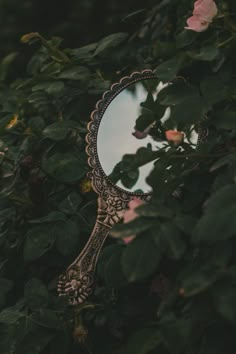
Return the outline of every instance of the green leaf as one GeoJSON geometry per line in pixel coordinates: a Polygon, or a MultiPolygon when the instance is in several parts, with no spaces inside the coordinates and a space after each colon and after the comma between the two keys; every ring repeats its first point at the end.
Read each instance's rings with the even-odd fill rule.
{"type": "Polygon", "coordinates": [[[178,124],[179,129],[186,124],[193,124],[197,123],[203,119],[205,114],[206,114],[206,108],[204,102],[200,97],[200,96],[195,95],[197,96],[190,97],[181,103],[171,108],[171,119],[177,124],[178,124]]]}
{"type": "Polygon", "coordinates": [[[71,132],[76,131],[78,134],[79,128],[79,127],[78,123],[70,120],[71,121],[63,121],[54,123],[48,126],[44,129],[42,133],[45,137],[53,140],[56,141],[64,140],[68,135],[71,132]]]}
{"type": "MultiPolygon", "coordinates": [[[[13,285],[13,282],[10,280],[4,278],[0,278],[0,307],[1,307],[5,304],[7,297],[8,292],[12,289],[13,285]]],[[[1,238],[1,233],[0,236],[1,238]]]]}
{"type": "Polygon", "coordinates": [[[139,169],[135,169],[126,173],[122,174],[121,181],[122,185],[127,189],[131,189],[135,185],[139,178],[139,169]]]}
{"type": "Polygon", "coordinates": [[[138,215],[148,217],[153,217],[170,218],[174,215],[173,214],[172,210],[162,205],[157,205],[148,203],[146,204],[141,205],[135,209],[135,211],[138,215]]]}
{"type": "Polygon", "coordinates": [[[177,214],[174,220],[174,223],[182,232],[187,234],[191,234],[197,222],[197,218],[193,217],[195,216],[187,215],[179,214],[178,216],[177,214]]]}
{"type": "Polygon", "coordinates": [[[10,123],[13,118],[13,114],[11,113],[6,115],[2,117],[1,116],[0,123],[0,132],[2,135],[5,131],[5,133],[8,132],[7,128],[6,128],[9,123],[10,123]]]}
{"type": "Polygon", "coordinates": [[[13,62],[14,62],[18,55],[18,53],[17,52],[13,52],[4,57],[1,61],[0,66],[0,81],[4,81],[6,78],[13,62]]]}
{"type": "Polygon", "coordinates": [[[88,68],[87,68],[83,66],[73,66],[73,67],[63,70],[58,76],[58,78],[62,79],[77,80],[88,80],[91,74],[91,73],[88,68]]]}
{"type": "Polygon", "coordinates": [[[236,287],[235,278],[233,282],[229,277],[221,281],[217,282],[216,286],[212,288],[212,292],[211,290],[214,305],[218,312],[225,318],[230,321],[236,321],[236,287]]]}
{"type": "Polygon", "coordinates": [[[43,217],[37,219],[31,220],[30,219],[29,223],[36,224],[41,224],[54,222],[59,221],[64,221],[66,219],[64,214],[61,212],[56,211],[52,211],[47,215],[43,217]]]}
{"type": "Polygon", "coordinates": [[[142,147],[137,150],[136,154],[128,154],[124,155],[122,159],[114,168],[112,172],[108,177],[112,180],[114,184],[120,179],[123,173],[131,172],[141,166],[145,165],[145,164],[157,159],[159,156],[163,156],[163,151],[152,151],[152,147],[148,145],[147,147],[142,147]]]}
{"type": "Polygon", "coordinates": [[[86,45],[82,47],[70,50],[71,54],[82,61],[88,59],[90,59],[92,55],[97,47],[97,43],[92,43],[87,45],[86,45]]]}
{"type": "Polygon", "coordinates": [[[212,245],[209,251],[210,255],[207,256],[207,264],[197,265],[193,267],[189,267],[180,272],[179,276],[179,280],[184,297],[191,297],[208,290],[210,288],[214,291],[215,286],[214,284],[219,282],[219,279],[223,277],[227,274],[225,270],[232,257],[232,248],[231,244],[226,244],[222,242],[212,245]]]}
{"type": "Polygon", "coordinates": [[[193,50],[189,51],[187,51],[187,55],[196,60],[203,61],[211,61],[215,59],[219,56],[219,50],[216,45],[211,45],[213,44],[206,46],[193,50]]]}
{"type": "Polygon", "coordinates": [[[125,275],[130,282],[137,281],[146,278],[152,274],[157,268],[160,261],[161,255],[160,250],[152,239],[143,236],[133,240],[125,249],[122,256],[121,261],[123,270],[125,275]]]}
{"type": "Polygon", "coordinates": [[[137,118],[135,128],[136,129],[140,131],[144,131],[147,127],[155,121],[155,117],[153,113],[152,112],[148,113],[147,114],[146,112],[142,114],[137,118]]]}
{"type": "Polygon", "coordinates": [[[218,268],[225,269],[230,261],[232,257],[233,251],[231,241],[226,242],[222,241],[223,242],[218,242],[214,245],[211,245],[210,250],[210,257],[208,257],[209,264],[215,265],[218,268]]]}
{"type": "Polygon", "coordinates": [[[61,95],[63,93],[65,86],[63,81],[57,81],[50,83],[45,91],[51,95],[61,95]]]}
{"type": "Polygon", "coordinates": [[[118,224],[113,227],[110,233],[111,233],[112,236],[117,237],[126,237],[135,234],[139,234],[147,230],[151,227],[149,220],[148,220],[141,217],[139,218],[137,218],[128,223],[124,224],[118,224]]]}
{"type": "Polygon", "coordinates": [[[70,334],[67,330],[67,333],[64,329],[63,331],[57,331],[57,335],[54,337],[50,343],[50,353],[52,354],[56,353],[57,354],[66,354],[71,353],[71,348],[73,344],[72,345],[71,336],[70,334]]]}
{"type": "Polygon", "coordinates": [[[21,343],[20,350],[21,350],[19,354],[41,354],[55,335],[54,331],[50,333],[48,330],[42,329],[37,329],[37,330],[30,333],[25,337],[21,343]]]}
{"type": "Polygon", "coordinates": [[[217,113],[212,121],[213,124],[218,128],[223,129],[236,130],[236,111],[222,111],[224,112],[219,112],[217,113]]]}
{"type": "Polygon", "coordinates": [[[194,235],[194,239],[197,241],[209,241],[214,242],[218,240],[225,240],[230,238],[234,236],[235,234],[236,221],[234,221],[234,216],[236,212],[236,206],[229,207],[229,206],[225,209],[222,208],[222,212],[217,214],[209,213],[203,217],[198,224],[195,230],[194,235]]]}
{"type": "Polygon", "coordinates": [[[68,221],[58,224],[56,245],[57,249],[60,253],[61,254],[65,256],[71,254],[78,244],[79,238],[79,230],[77,224],[73,222],[69,219],[68,221]]]}
{"type": "Polygon", "coordinates": [[[35,116],[37,117],[33,117],[28,121],[28,125],[31,130],[36,134],[42,133],[41,132],[45,126],[45,122],[41,117],[35,116]]]}
{"type": "Polygon", "coordinates": [[[126,21],[130,19],[130,18],[134,19],[132,18],[139,16],[141,14],[143,15],[146,11],[146,9],[141,9],[134,11],[131,13],[130,13],[123,18],[123,21],[126,21]]]}
{"type": "Polygon", "coordinates": [[[26,283],[24,290],[24,295],[28,306],[32,309],[37,309],[42,308],[47,306],[48,302],[48,293],[47,289],[43,283],[39,279],[35,278],[33,278],[26,283]]]}
{"type": "Polygon", "coordinates": [[[236,154],[234,153],[232,153],[225,156],[224,156],[216,161],[210,168],[210,172],[213,172],[218,169],[227,165],[232,165],[236,163],[236,154]]]}
{"type": "Polygon", "coordinates": [[[228,81],[229,79],[227,74],[224,75],[224,73],[219,73],[221,74],[216,74],[211,76],[207,76],[201,83],[200,87],[204,98],[210,106],[211,106],[223,100],[228,96],[229,92],[229,85],[228,81]]]}
{"type": "Polygon", "coordinates": [[[176,54],[176,46],[174,42],[172,41],[167,41],[159,39],[156,38],[155,41],[152,42],[152,48],[153,56],[161,60],[170,58],[171,57],[176,54]]]}
{"type": "Polygon", "coordinates": [[[111,49],[115,48],[125,41],[127,39],[128,35],[127,33],[114,33],[116,34],[112,34],[104,38],[100,41],[99,42],[94,54],[96,56],[100,56],[105,54],[108,50],[113,50],[111,49]]]}
{"type": "Polygon", "coordinates": [[[46,160],[43,160],[42,166],[44,171],[56,179],[62,182],[67,183],[72,183],[77,181],[83,177],[85,173],[85,166],[84,162],[79,159],[78,156],[73,153],[56,153],[50,157],[46,160]]]}
{"type": "Polygon", "coordinates": [[[197,38],[199,34],[193,31],[188,31],[184,30],[178,34],[176,38],[176,40],[177,48],[181,49],[193,43],[197,38]]]}
{"type": "Polygon", "coordinates": [[[125,246],[123,245],[119,245],[115,244],[117,245],[111,245],[105,248],[101,254],[99,258],[98,269],[98,271],[101,277],[105,279],[106,281],[107,286],[109,287],[111,286],[115,288],[119,288],[127,284],[127,280],[124,275],[122,271],[121,262],[121,258],[122,252],[125,246]]]}
{"type": "Polygon", "coordinates": [[[42,91],[46,91],[48,93],[52,95],[56,95],[62,93],[64,89],[64,85],[63,81],[51,81],[47,82],[43,82],[36,85],[32,87],[32,92],[42,91]]]}
{"type": "Polygon", "coordinates": [[[186,297],[190,297],[200,293],[204,291],[214,284],[218,278],[222,275],[222,268],[217,267],[213,265],[209,264],[195,271],[192,270],[188,276],[183,279],[181,284],[181,288],[184,289],[184,296],[186,297]]]}
{"type": "Polygon", "coordinates": [[[159,93],[157,97],[160,103],[167,106],[172,105],[180,104],[184,102],[189,98],[199,96],[199,92],[198,91],[195,87],[185,83],[183,80],[177,80],[179,81],[175,81],[162,89],[159,93]]]}
{"type": "Polygon", "coordinates": [[[3,293],[4,295],[8,293],[12,288],[13,287],[13,283],[12,280],[9,280],[4,278],[0,278],[0,292],[1,296],[3,293]]]}
{"type": "Polygon", "coordinates": [[[182,237],[182,234],[176,226],[168,222],[166,223],[162,223],[159,231],[156,237],[158,238],[161,236],[162,241],[167,245],[167,249],[170,256],[172,258],[177,260],[181,258],[185,252],[186,248],[186,245],[182,237]]]}
{"type": "Polygon", "coordinates": [[[155,328],[144,328],[135,333],[128,339],[128,343],[126,345],[119,354],[149,354],[151,350],[156,348],[162,341],[162,339],[159,331],[155,328]]]}
{"type": "Polygon", "coordinates": [[[41,308],[40,311],[34,312],[32,317],[33,321],[38,322],[36,323],[41,325],[41,327],[42,327],[50,329],[55,329],[57,330],[62,328],[63,326],[58,314],[52,309],[41,308]]]}
{"type": "Polygon", "coordinates": [[[111,84],[110,81],[99,78],[96,77],[88,82],[88,93],[94,95],[102,94],[107,90],[108,90],[111,84]]]}
{"type": "Polygon", "coordinates": [[[41,225],[42,226],[37,226],[31,229],[27,232],[26,239],[24,247],[24,258],[26,262],[30,262],[41,257],[44,254],[49,251],[52,247],[56,239],[55,227],[54,225],[50,225],[50,227],[41,225]]]}
{"type": "Polygon", "coordinates": [[[82,197],[77,193],[74,191],[73,191],[60,203],[59,208],[63,213],[67,214],[71,214],[72,215],[77,213],[78,208],[82,201],[82,197]]]}
{"type": "Polygon", "coordinates": [[[7,325],[12,325],[16,323],[17,321],[23,317],[25,317],[25,314],[20,312],[14,308],[13,307],[11,308],[7,308],[0,312],[0,323],[9,324],[7,325]]]}
{"type": "Polygon", "coordinates": [[[166,82],[173,80],[175,78],[182,66],[184,61],[185,61],[185,57],[181,54],[182,55],[176,56],[160,64],[155,70],[155,71],[157,75],[161,81],[166,82]]]}
{"type": "Polygon", "coordinates": [[[174,315],[170,314],[165,316],[159,323],[160,333],[161,331],[161,336],[169,353],[173,354],[177,354],[186,352],[185,348],[188,346],[188,342],[192,332],[193,328],[193,318],[185,319],[184,317],[177,319],[174,315]]]}
{"type": "Polygon", "coordinates": [[[195,242],[202,241],[209,241],[214,242],[217,240],[225,240],[230,238],[235,235],[236,223],[235,215],[236,211],[236,185],[227,185],[219,190],[209,198],[205,213],[200,220],[194,230],[193,235],[193,239],[195,242]]]}

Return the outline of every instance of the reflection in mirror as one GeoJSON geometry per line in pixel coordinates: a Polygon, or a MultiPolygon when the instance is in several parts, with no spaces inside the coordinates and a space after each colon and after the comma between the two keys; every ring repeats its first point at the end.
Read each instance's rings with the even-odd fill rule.
{"type": "MultiPolygon", "coordinates": [[[[197,147],[198,141],[202,139],[201,129],[178,124],[174,119],[174,103],[162,104],[164,88],[151,70],[145,70],[141,73],[135,72],[131,76],[122,78],[119,83],[112,85],[111,89],[104,94],[102,99],[97,103],[96,108],[91,115],[91,119],[88,125],[87,144],[88,163],[92,170],[90,175],[93,189],[98,195],[98,213],[96,222],[92,232],[85,246],[78,256],[59,277],[58,290],[60,296],[67,296],[69,304],[76,306],[86,301],[92,292],[94,283],[94,276],[100,251],[113,225],[120,221],[131,199],[135,196],[143,200],[148,200],[151,190],[146,180],[153,168],[154,164],[158,164],[160,157],[172,148],[174,153],[184,150],[188,151],[197,147]],[[176,136],[176,129],[181,137],[181,145],[175,145],[176,141],[171,142],[167,135],[167,130],[176,136]],[[167,106],[171,104],[171,108],[167,106]]],[[[166,173],[162,177],[171,176],[171,170],[174,163],[168,160],[160,169],[164,168],[166,173]]],[[[172,84],[168,84],[166,89],[171,88],[172,84]]]]}
{"type": "MultiPolygon", "coordinates": [[[[154,161],[147,163],[140,167],[129,169],[132,164],[133,156],[139,148],[146,147],[153,151],[157,151],[161,149],[166,150],[170,148],[165,136],[165,132],[169,127],[174,128],[174,122],[171,122],[171,113],[170,108],[167,108],[159,103],[158,94],[165,86],[155,78],[137,82],[129,86],[117,95],[108,106],[103,115],[98,129],[97,146],[97,151],[99,160],[105,174],[111,181],[119,187],[133,193],[151,193],[150,187],[146,182],[146,178],[150,173],[153,167],[154,161]]],[[[185,136],[184,142],[197,146],[198,135],[194,127],[191,128],[189,136],[185,136]]]]}

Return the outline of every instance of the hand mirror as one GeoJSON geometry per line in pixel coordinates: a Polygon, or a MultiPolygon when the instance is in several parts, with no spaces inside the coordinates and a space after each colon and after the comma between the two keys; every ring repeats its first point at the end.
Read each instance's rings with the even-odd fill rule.
{"type": "MultiPolygon", "coordinates": [[[[121,174],[120,179],[114,178],[117,167],[125,154],[133,154],[141,147],[151,146],[153,150],[161,148],[163,144],[167,143],[165,139],[156,141],[149,135],[144,133],[155,128],[155,122],[150,121],[149,127],[139,136],[133,133],[137,118],[147,109],[143,103],[151,97],[155,101],[162,86],[156,75],[149,69],[142,72],[135,72],[131,76],[122,78],[119,83],[113,84],[110,90],[104,93],[103,98],[97,103],[96,108],[92,113],[90,121],[88,125],[87,144],[88,163],[91,168],[90,176],[94,190],[98,195],[98,213],[96,223],[91,235],[84,248],[77,258],[60,277],[58,285],[59,296],[66,295],[71,305],[77,305],[85,301],[92,292],[94,281],[94,275],[98,256],[109,231],[115,223],[119,222],[130,201],[134,196],[145,200],[149,198],[151,194],[150,186],[144,181],[151,171],[153,166],[153,161],[139,168],[137,172],[125,177],[121,174]]],[[[197,145],[201,138],[200,124],[196,132],[194,128],[190,138],[197,145]]],[[[170,114],[167,108],[161,120],[167,119],[170,114]]]]}

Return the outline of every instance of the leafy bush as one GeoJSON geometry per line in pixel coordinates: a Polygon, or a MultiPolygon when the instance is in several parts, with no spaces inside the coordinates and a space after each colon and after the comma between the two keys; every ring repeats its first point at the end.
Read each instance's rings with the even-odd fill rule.
{"type": "MultiPolygon", "coordinates": [[[[235,235],[236,188],[235,183],[236,163],[235,138],[236,90],[235,63],[236,9],[233,1],[217,0],[218,14],[205,32],[198,33],[184,29],[187,19],[192,15],[193,1],[164,0],[147,13],[138,30],[130,35],[122,32],[110,35],[97,42],[75,49],[62,49],[60,38],[46,39],[37,33],[28,34],[21,39],[35,46],[35,52],[27,66],[27,76],[10,81],[8,75],[13,64],[11,54],[1,61],[0,132],[0,172],[1,176],[0,211],[0,349],[2,354],[65,354],[69,353],[124,354],[232,353],[234,346],[236,281],[234,247],[235,235]],[[209,133],[207,140],[197,151],[183,144],[182,149],[174,145],[160,157],[148,179],[153,191],[150,202],[136,209],[140,217],[127,224],[117,225],[112,232],[119,240],[109,239],[99,260],[96,289],[89,302],[74,309],[69,308],[65,300],[58,297],[56,289],[58,276],[81,250],[92,230],[96,217],[96,197],[86,176],[88,170],[85,146],[86,124],[96,102],[111,83],[130,72],[150,68],[156,71],[161,81],[166,82],[181,77],[161,92],[161,106],[172,108],[173,120],[180,130],[188,124],[194,124],[207,116],[205,123],[209,133]],[[138,236],[126,246],[122,238],[134,234],[138,236]],[[177,198],[172,195],[180,186],[182,191],[177,198]]],[[[146,149],[141,152],[145,157],[146,149]]]]}

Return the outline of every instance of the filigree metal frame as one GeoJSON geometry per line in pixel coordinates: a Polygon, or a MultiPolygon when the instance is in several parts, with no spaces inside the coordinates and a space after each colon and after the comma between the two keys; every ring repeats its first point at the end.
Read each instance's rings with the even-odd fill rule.
{"type": "MultiPolygon", "coordinates": [[[[98,193],[100,197],[107,199],[108,190],[113,199],[117,200],[117,196],[120,200],[124,200],[124,203],[129,200],[131,196],[138,196],[142,198],[145,195],[150,195],[150,193],[142,194],[144,193],[135,193],[123,190],[123,189],[113,184],[106,175],[102,168],[99,158],[97,150],[97,136],[100,123],[104,114],[106,110],[109,105],[119,93],[129,86],[139,81],[153,78],[158,79],[157,75],[154,74],[152,70],[147,69],[141,72],[134,72],[131,76],[127,76],[121,79],[120,82],[116,83],[111,86],[110,90],[105,92],[101,100],[97,102],[96,109],[92,112],[91,116],[91,120],[88,125],[88,133],[86,139],[88,144],[87,146],[88,162],[92,170],[90,174],[91,179],[94,190],[98,193]]],[[[124,207],[119,203],[122,211],[124,207]]]]}
{"type": "MultiPolygon", "coordinates": [[[[129,201],[135,196],[145,200],[149,198],[151,193],[142,194],[126,191],[112,183],[106,175],[102,168],[97,151],[97,139],[99,126],[103,116],[108,106],[119,93],[129,86],[139,81],[148,79],[159,78],[153,71],[148,69],[141,72],[135,72],[131,75],[123,78],[119,82],[112,85],[109,91],[105,92],[101,100],[97,102],[96,109],[92,112],[90,121],[88,124],[88,132],[86,137],[87,145],[88,163],[92,171],[87,175],[91,178],[93,190],[99,195],[98,200],[98,213],[97,220],[92,233],[87,243],[82,251],[76,259],[59,278],[58,291],[60,296],[67,295],[70,305],[77,305],[85,301],[92,292],[92,288],[94,283],[94,275],[99,254],[111,227],[119,221],[122,217],[123,213],[127,208],[129,201]]],[[[200,123],[198,131],[199,133],[198,144],[204,140],[206,135],[206,132],[200,123]]]]}

